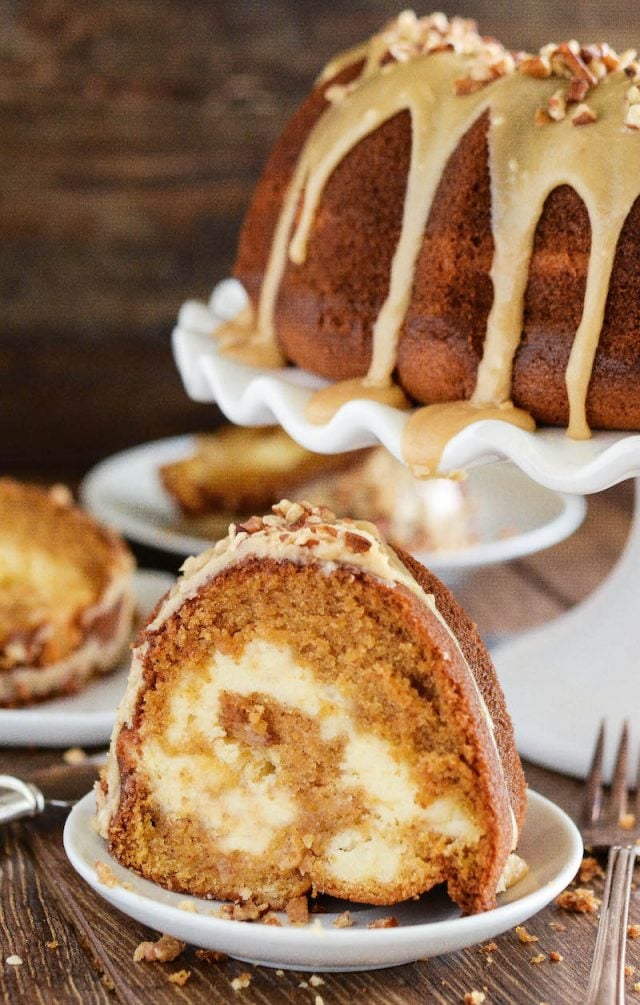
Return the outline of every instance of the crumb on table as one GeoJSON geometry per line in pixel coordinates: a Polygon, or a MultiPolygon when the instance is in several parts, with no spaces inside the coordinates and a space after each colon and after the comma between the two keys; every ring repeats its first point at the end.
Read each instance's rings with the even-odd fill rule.
{"type": "Polygon", "coordinates": [[[515,931],[518,936],[519,941],[523,944],[535,943],[539,941],[539,937],[528,932],[525,926],[516,926],[515,931]]]}
{"type": "Polygon", "coordinates": [[[226,953],[211,949],[197,949],[195,953],[196,957],[206,963],[211,964],[229,959],[226,953]]]}
{"type": "Polygon", "coordinates": [[[589,884],[595,878],[604,878],[604,871],[596,858],[591,856],[583,857],[578,874],[578,881],[582,884],[589,884]]]}
{"type": "Polygon", "coordinates": [[[172,936],[164,934],[156,942],[146,941],[141,942],[137,947],[134,952],[133,958],[135,962],[145,961],[146,962],[170,962],[177,958],[184,950],[186,944],[172,936]]]}
{"type": "Polygon", "coordinates": [[[234,991],[238,991],[248,988],[252,980],[250,973],[244,972],[230,982],[231,986],[234,991]]]}
{"type": "Polygon", "coordinates": [[[184,986],[191,976],[191,971],[183,969],[168,975],[168,981],[181,987],[184,986]]]}
{"type": "Polygon", "coordinates": [[[592,889],[588,888],[577,888],[574,890],[566,890],[557,897],[555,903],[562,909],[578,913],[596,913],[597,909],[600,904],[600,900],[596,898],[592,889]]]}

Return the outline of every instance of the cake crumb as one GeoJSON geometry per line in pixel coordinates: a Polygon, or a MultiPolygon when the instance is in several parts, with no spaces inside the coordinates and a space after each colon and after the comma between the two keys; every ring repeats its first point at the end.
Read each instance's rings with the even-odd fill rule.
{"type": "Polygon", "coordinates": [[[307,981],[303,981],[299,983],[298,987],[304,989],[308,989],[309,985],[307,981]]]}
{"type": "Polygon", "coordinates": [[[556,951],[550,951],[549,954],[549,959],[553,962],[562,962],[564,958],[561,954],[556,951]]]}
{"type": "Polygon", "coordinates": [[[518,936],[519,941],[523,944],[534,943],[539,941],[539,937],[528,932],[525,926],[516,926],[515,931],[518,936]]]}
{"type": "Polygon", "coordinates": [[[181,987],[183,987],[189,979],[191,975],[191,971],[183,969],[168,975],[168,981],[181,987]]]}
{"type": "Polygon", "coordinates": [[[250,985],[252,978],[248,972],[244,972],[230,982],[231,986],[234,991],[239,991],[246,988],[250,985]]]}
{"type": "Polygon", "coordinates": [[[231,916],[234,921],[257,921],[268,909],[268,904],[263,904],[257,905],[252,899],[245,902],[232,905],[231,916]]]}
{"type": "Polygon", "coordinates": [[[399,923],[397,919],[393,916],[388,916],[383,918],[377,919],[368,923],[367,928],[370,929],[384,929],[398,927],[399,923]]]}
{"type": "Polygon", "coordinates": [[[633,976],[633,975],[635,971],[635,967],[630,965],[625,965],[624,970],[624,976],[629,977],[633,976]]]}
{"type": "Polygon", "coordinates": [[[79,747],[71,747],[64,751],[62,757],[64,762],[69,765],[77,765],[85,762],[88,758],[86,751],[79,747]]]}
{"type": "Polygon", "coordinates": [[[117,881],[110,864],[96,860],[94,863],[94,867],[98,881],[103,885],[109,888],[113,888],[117,885],[117,881]]]}
{"type": "Polygon", "coordinates": [[[197,906],[191,901],[186,899],[179,902],[178,907],[180,910],[191,913],[198,913],[197,906]]]}
{"type": "Polygon", "coordinates": [[[319,975],[313,974],[309,979],[309,983],[312,987],[316,987],[324,985],[325,981],[319,975]]]}
{"type": "Polygon", "coordinates": [[[334,919],[333,923],[333,927],[340,928],[352,927],[354,923],[351,913],[349,910],[343,912],[334,919]]]}
{"type": "Polygon", "coordinates": [[[277,977],[283,977],[284,975],[284,971],[280,969],[279,969],[275,971],[277,977]]]}
{"type": "Polygon", "coordinates": [[[534,964],[539,964],[543,962],[546,958],[544,953],[540,953],[530,959],[530,963],[536,965],[534,964]]]}
{"type": "Polygon", "coordinates": [[[302,895],[291,899],[286,905],[286,912],[289,923],[297,926],[306,925],[309,920],[309,916],[308,901],[306,895],[302,895]]]}
{"type": "Polygon", "coordinates": [[[146,941],[141,942],[137,947],[134,952],[133,958],[135,962],[170,962],[177,958],[185,949],[185,943],[167,934],[163,934],[156,942],[146,941]]]}
{"type": "Polygon", "coordinates": [[[634,991],[639,992],[640,992],[640,982],[636,982],[633,986],[634,991]]]}
{"type": "Polygon", "coordinates": [[[46,943],[46,947],[51,950],[56,950],[59,946],[59,942],[56,938],[46,943]]]}
{"type": "Polygon", "coordinates": [[[15,954],[11,954],[13,955],[8,956],[5,961],[7,965],[14,966],[19,966],[23,965],[23,961],[21,957],[15,954]]]}
{"type": "Polygon", "coordinates": [[[213,916],[219,917],[219,918],[227,920],[233,920],[233,911],[235,905],[227,903],[223,903],[218,908],[211,912],[213,916]]]}
{"type": "Polygon", "coordinates": [[[282,927],[282,923],[275,913],[269,912],[262,917],[262,923],[266,925],[278,927],[282,927]]]}
{"type": "Polygon", "coordinates": [[[496,942],[490,942],[482,946],[481,946],[479,951],[485,953],[492,953],[496,952],[498,947],[496,942]]]}
{"type": "Polygon", "coordinates": [[[604,878],[604,871],[595,857],[588,856],[583,858],[580,867],[578,874],[578,881],[582,884],[587,884],[593,881],[594,878],[604,878]]]}
{"type": "Polygon", "coordinates": [[[596,913],[597,909],[600,904],[600,900],[596,898],[592,889],[579,887],[574,890],[566,890],[557,897],[555,903],[561,908],[565,910],[577,913],[596,913]]]}
{"type": "Polygon", "coordinates": [[[226,953],[211,949],[197,949],[195,953],[196,957],[206,963],[211,964],[228,959],[228,955],[226,953]]]}
{"type": "Polygon", "coordinates": [[[640,924],[632,924],[627,926],[627,935],[629,939],[634,940],[640,937],[640,924]]]}
{"type": "Polygon", "coordinates": [[[324,1005],[324,1000],[322,996],[318,994],[318,995],[315,996],[314,1001],[314,1005],[324,1005]]]}
{"type": "Polygon", "coordinates": [[[465,993],[463,1001],[465,1005],[482,1005],[486,999],[486,995],[482,992],[474,989],[470,992],[465,993]]]}
{"type": "Polygon", "coordinates": [[[632,830],[635,826],[636,819],[635,814],[631,813],[624,813],[619,819],[619,826],[624,830],[632,830]]]}
{"type": "Polygon", "coordinates": [[[549,926],[557,932],[561,933],[566,931],[566,925],[561,922],[556,920],[549,921],[549,926]]]}

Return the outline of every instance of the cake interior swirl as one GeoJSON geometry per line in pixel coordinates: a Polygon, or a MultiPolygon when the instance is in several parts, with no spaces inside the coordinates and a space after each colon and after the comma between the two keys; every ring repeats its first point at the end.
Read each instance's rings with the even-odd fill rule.
{"type": "Polygon", "coordinates": [[[97,789],[100,831],[119,862],[167,888],[200,896],[279,908],[303,894],[325,893],[359,902],[386,905],[419,895],[441,882],[466,913],[491,908],[508,878],[522,871],[514,854],[524,817],[525,787],[511,725],[491,662],[471,622],[442,584],[412,559],[388,546],[371,523],[336,518],[328,509],[282,501],[269,514],[230,528],[229,535],[212,549],[186,563],[182,577],[156,610],[135,648],[128,689],[119,710],[107,769],[97,789]]]}

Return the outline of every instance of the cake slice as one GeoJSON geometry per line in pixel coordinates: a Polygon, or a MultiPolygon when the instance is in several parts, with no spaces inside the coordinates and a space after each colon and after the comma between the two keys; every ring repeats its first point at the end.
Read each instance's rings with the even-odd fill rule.
{"type": "Polygon", "coordinates": [[[175,500],[184,514],[196,518],[223,511],[234,517],[268,507],[277,499],[295,492],[305,481],[349,466],[357,452],[325,455],[310,452],[296,442],[280,427],[249,428],[226,425],[211,433],[195,436],[195,449],[191,455],[159,467],[159,476],[165,488],[175,500]]]}
{"type": "Polygon", "coordinates": [[[69,491],[61,485],[49,490],[4,478],[0,478],[0,706],[15,706],[78,690],[91,675],[112,669],[129,642],[135,603],[132,586],[134,558],[120,537],[74,505],[69,491]]]}
{"type": "Polygon", "coordinates": [[[230,528],[228,537],[184,566],[183,575],[155,611],[135,649],[128,688],[116,718],[108,766],[97,789],[99,829],[114,856],[126,866],[169,889],[205,897],[267,904],[275,909],[310,891],[383,906],[419,895],[441,882],[466,913],[492,908],[523,821],[526,790],[509,719],[491,662],[469,619],[438,580],[412,559],[389,548],[373,524],[336,518],[329,510],[284,500],[269,514],[230,528]]]}

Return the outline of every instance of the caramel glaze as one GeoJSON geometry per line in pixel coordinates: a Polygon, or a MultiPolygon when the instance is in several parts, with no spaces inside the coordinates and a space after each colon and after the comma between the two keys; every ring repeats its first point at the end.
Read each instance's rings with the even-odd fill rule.
{"type": "MultiPolygon", "coordinates": [[[[352,85],[336,104],[326,103],[321,88],[289,127],[293,145],[280,144],[279,154],[289,184],[271,184],[279,208],[276,221],[264,219],[265,233],[254,235],[260,244],[271,230],[269,255],[260,287],[252,289],[251,254],[240,248],[239,269],[258,305],[255,320],[242,351],[246,362],[257,349],[256,364],[276,345],[276,311],[283,278],[304,267],[320,204],[334,173],[349,159],[356,168],[366,138],[375,133],[383,139],[409,124],[409,141],[397,147],[390,143],[386,155],[394,170],[384,175],[385,197],[380,209],[385,229],[395,234],[391,255],[376,257],[376,237],[372,231],[368,271],[385,270],[382,302],[368,305],[360,330],[350,332],[338,359],[325,361],[323,373],[357,378],[348,385],[323,390],[321,405],[309,404],[309,419],[324,422],[347,399],[390,389],[398,366],[404,388],[413,393],[411,373],[405,380],[406,352],[399,342],[403,327],[411,344],[412,294],[417,282],[416,265],[425,251],[434,199],[446,169],[464,143],[487,144],[490,198],[491,267],[483,290],[475,275],[476,295],[487,302],[486,333],[469,332],[468,344],[480,359],[474,384],[469,386],[468,367],[462,365],[459,397],[471,402],[450,402],[446,408],[419,410],[409,421],[403,446],[404,457],[418,475],[434,474],[447,441],[469,422],[497,415],[524,428],[535,428],[530,414],[511,406],[515,357],[521,345],[532,256],[545,203],[569,186],[587,217],[591,237],[580,316],[573,328],[565,373],[569,436],[588,438],[587,397],[607,304],[611,273],[621,232],[640,190],[640,137],[623,126],[624,104],[629,82],[623,71],[611,73],[589,93],[589,104],[598,119],[587,127],[575,127],[570,118],[535,128],[535,113],[559,87],[558,78],[540,79],[510,72],[468,96],[454,95],[454,82],[469,73],[469,58],[450,51],[422,55],[404,62],[385,61],[378,39],[330,64],[322,81],[352,85]],[[403,189],[395,203],[385,186],[395,186],[403,189]],[[348,363],[350,346],[355,348],[353,364],[348,363]],[[363,358],[368,368],[363,378],[363,358]]],[[[303,317],[308,308],[301,287],[298,308],[303,317]]],[[[350,249],[345,245],[345,269],[350,249]]]]}

